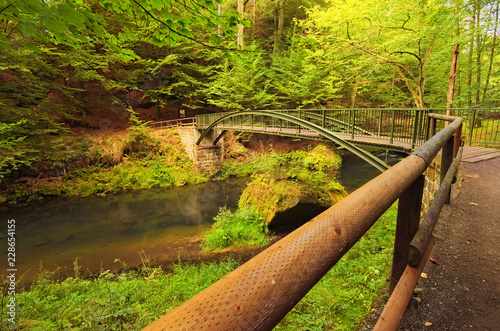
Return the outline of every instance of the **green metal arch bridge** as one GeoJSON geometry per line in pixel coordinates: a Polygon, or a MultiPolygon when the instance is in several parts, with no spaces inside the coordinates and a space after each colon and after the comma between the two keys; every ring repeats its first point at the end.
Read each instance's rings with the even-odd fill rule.
{"type": "MultiPolygon", "coordinates": [[[[196,144],[200,144],[205,137],[215,129],[222,130],[221,134],[213,141],[214,146],[228,130],[233,130],[255,132],[313,139],[329,140],[343,147],[372,165],[382,172],[388,169],[388,165],[377,157],[363,149],[357,146],[357,142],[348,141],[342,136],[331,131],[328,127],[335,127],[337,131],[341,130],[345,132],[351,131],[357,135],[363,135],[369,137],[375,137],[376,135],[360,126],[350,124],[350,123],[334,117],[329,114],[324,110],[302,110],[278,111],[257,110],[253,111],[222,113],[203,115],[196,116],[196,127],[203,131],[196,144]]],[[[409,146],[397,146],[392,144],[370,141],[372,145],[381,145],[395,149],[408,150],[409,146]]]]}
{"type": "MultiPolygon", "coordinates": [[[[438,122],[437,127],[432,129],[428,113],[444,114],[447,109],[379,108],[357,108],[355,109],[303,109],[281,110],[263,110],[215,113],[210,114],[198,115],[194,118],[187,118],[151,123],[152,128],[159,128],[183,125],[193,125],[202,133],[202,137],[198,140],[198,144],[213,130],[222,131],[221,135],[214,140],[215,145],[225,132],[230,130],[262,133],[301,138],[333,141],[351,151],[382,171],[387,170],[387,165],[374,156],[357,146],[376,146],[388,150],[402,151],[409,153],[425,143],[432,134],[432,130],[439,131],[445,128],[444,121],[438,122]]],[[[450,110],[464,119],[462,130],[464,141],[467,145],[498,148],[500,133],[500,109],[469,109],[459,108],[450,110]]]]}

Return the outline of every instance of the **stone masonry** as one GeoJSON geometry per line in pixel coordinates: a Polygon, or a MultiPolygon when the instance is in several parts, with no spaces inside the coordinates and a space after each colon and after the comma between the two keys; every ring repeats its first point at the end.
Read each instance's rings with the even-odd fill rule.
{"type": "Polygon", "coordinates": [[[441,157],[437,156],[432,162],[426,170],[424,171],[425,181],[423,193],[421,212],[421,217],[426,214],[440,186],[441,166],[441,157]]]}
{"type": "Polygon", "coordinates": [[[203,139],[199,146],[195,142],[200,138],[201,132],[192,126],[188,127],[179,127],[178,131],[185,148],[185,150],[188,156],[195,164],[198,168],[198,170],[204,173],[212,173],[220,170],[223,158],[223,153],[222,144],[223,139],[221,139],[217,145],[213,145],[213,142],[219,133],[215,131],[203,139]]]}

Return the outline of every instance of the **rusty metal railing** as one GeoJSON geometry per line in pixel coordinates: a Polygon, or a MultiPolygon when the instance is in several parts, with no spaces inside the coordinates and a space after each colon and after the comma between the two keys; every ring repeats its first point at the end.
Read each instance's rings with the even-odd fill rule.
{"type": "Polygon", "coordinates": [[[183,126],[194,125],[195,123],[195,117],[191,117],[187,118],[182,118],[176,119],[149,123],[149,126],[153,129],[161,129],[165,128],[183,126]]]}
{"type": "Polygon", "coordinates": [[[442,147],[443,172],[448,172],[449,156],[453,157],[453,142],[460,144],[460,133],[462,118],[446,117],[451,123],[428,141],[414,153],[357,190],[329,209],[316,217],[197,295],[145,328],[144,330],[271,330],[363,235],[396,200],[400,198],[394,258],[394,265],[391,278],[396,283],[407,266],[411,238],[418,230],[418,218],[415,214],[420,211],[422,173],[432,161],[442,147]]]}

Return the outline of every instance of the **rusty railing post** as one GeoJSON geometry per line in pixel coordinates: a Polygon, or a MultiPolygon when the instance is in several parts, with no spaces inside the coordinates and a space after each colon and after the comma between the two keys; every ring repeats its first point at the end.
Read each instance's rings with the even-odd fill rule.
{"type": "Polygon", "coordinates": [[[459,149],[461,145],[462,133],[462,125],[460,125],[454,135],[454,144],[453,157],[456,157],[458,153],[459,149]]]}
{"type": "Polygon", "coordinates": [[[435,118],[429,118],[429,128],[428,139],[432,138],[436,133],[436,127],[437,119],[435,118]]]}
{"type": "MultiPolygon", "coordinates": [[[[443,183],[444,180],[447,172],[451,165],[453,161],[454,155],[454,142],[455,138],[453,136],[448,139],[448,141],[442,146],[441,170],[440,183],[443,183]]],[[[449,203],[450,201],[451,193],[451,189],[445,201],[445,203],[449,203]]]]}
{"type": "Polygon", "coordinates": [[[401,196],[399,200],[397,218],[396,231],[394,247],[393,260],[390,282],[390,290],[391,294],[397,284],[408,263],[408,256],[410,245],[410,243],[418,229],[420,219],[420,215],[423,191],[425,181],[425,177],[421,174],[416,180],[401,196]]]}

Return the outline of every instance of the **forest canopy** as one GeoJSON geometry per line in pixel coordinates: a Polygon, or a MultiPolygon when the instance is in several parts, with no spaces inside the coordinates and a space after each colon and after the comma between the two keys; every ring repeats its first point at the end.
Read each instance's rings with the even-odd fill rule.
{"type": "Polygon", "coordinates": [[[120,122],[127,127],[131,109],[145,120],[163,120],[178,117],[181,109],[189,115],[207,111],[225,111],[257,109],[343,107],[446,107],[454,50],[456,62],[453,107],[497,107],[500,102],[498,39],[498,21],[499,1],[389,0],[293,0],[228,0],[224,2],[207,0],[68,0],[64,1],[16,0],[0,0],[0,178],[12,171],[34,164],[44,164],[51,169],[78,163],[78,151],[85,149],[80,140],[72,141],[77,128],[96,130],[119,128],[120,122]]]}

